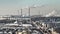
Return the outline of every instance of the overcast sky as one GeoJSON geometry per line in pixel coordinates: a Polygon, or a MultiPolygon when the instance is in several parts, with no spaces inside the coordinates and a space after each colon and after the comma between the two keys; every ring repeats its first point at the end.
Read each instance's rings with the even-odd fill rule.
{"type": "MultiPolygon", "coordinates": [[[[20,8],[28,6],[38,5],[42,6],[41,5],[52,5],[56,7],[59,7],[57,9],[60,7],[60,0],[0,0],[0,15],[5,15],[10,14],[8,15],[15,14],[15,15],[19,13],[16,11],[21,9],[20,8]]],[[[27,9],[25,10],[26,9],[22,10],[26,13],[28,13],[28,11],[27,9]],[[26,10],[27,12],[25,12],[26,10]]],[[[33,14],[39,14],[35,12],[37,12],[38,11],[34,11],[35,13],[33,14]]],[[[31,14],[33,11],[32,9],[31,14]]],[[[52,7],[53,6],[51,6],[51,7],[52,7]]],[[[45,8],[46,8],[46,7],[45,6],[45,8]]],[[[50,8],[50,7],[49,6],[49,8],[50,8]]],[[[35,10],[35,9],[34,8],[34,10],[35,10]]],[[[40,10],[41,10],[41,9],[40,8],[40,10]]]]}

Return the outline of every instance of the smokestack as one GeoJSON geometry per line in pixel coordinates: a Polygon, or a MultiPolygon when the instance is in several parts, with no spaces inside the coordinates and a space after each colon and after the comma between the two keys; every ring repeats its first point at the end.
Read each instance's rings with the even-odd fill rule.
{"type": "Polygon", "coordinates": [[[30,17],[30,7],[29,9],[29,13],[28,11],[30,17]]]}
{"type": "Polygon", "coordinates": [[[22,16],[22,8],[21,10],[21,18],[22,16]]]}
{"type": "Polygon", "coordinates": [[[18,16],[19,14],[19,9],[18,11],[18,16]]]}

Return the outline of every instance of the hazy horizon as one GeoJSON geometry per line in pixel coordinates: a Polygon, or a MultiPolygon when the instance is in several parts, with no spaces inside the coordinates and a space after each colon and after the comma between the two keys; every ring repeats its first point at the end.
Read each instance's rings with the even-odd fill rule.
{"type": "MultiPolygon", "coordinates": [[[[31,15],[35,15],[39,14],[40,11],[40,14],[44,14],[44,15],[49,13],[50,12],[54,10],[56,10],[57,14],[60,15],[59,12],[60,14],[59,10],[60,12],[60,7],[59,9],[60,5],[59,2],[60,4],[60,0],[0,0],[0,15],[17,15],[18,13],[18,9],[20,12],[20,9],[25,7],[28,6],[28,7],[31,6],[37,5],[38,6],[39,4],[40,8],[36,7],[37,8],[31,8],[31,15]],[[44,7],[40,7],[43,5],[44,5],[44,7]]],[[[23,9],[23,14],[26,15],[28,14],[28,9],[23,9]]]]}

